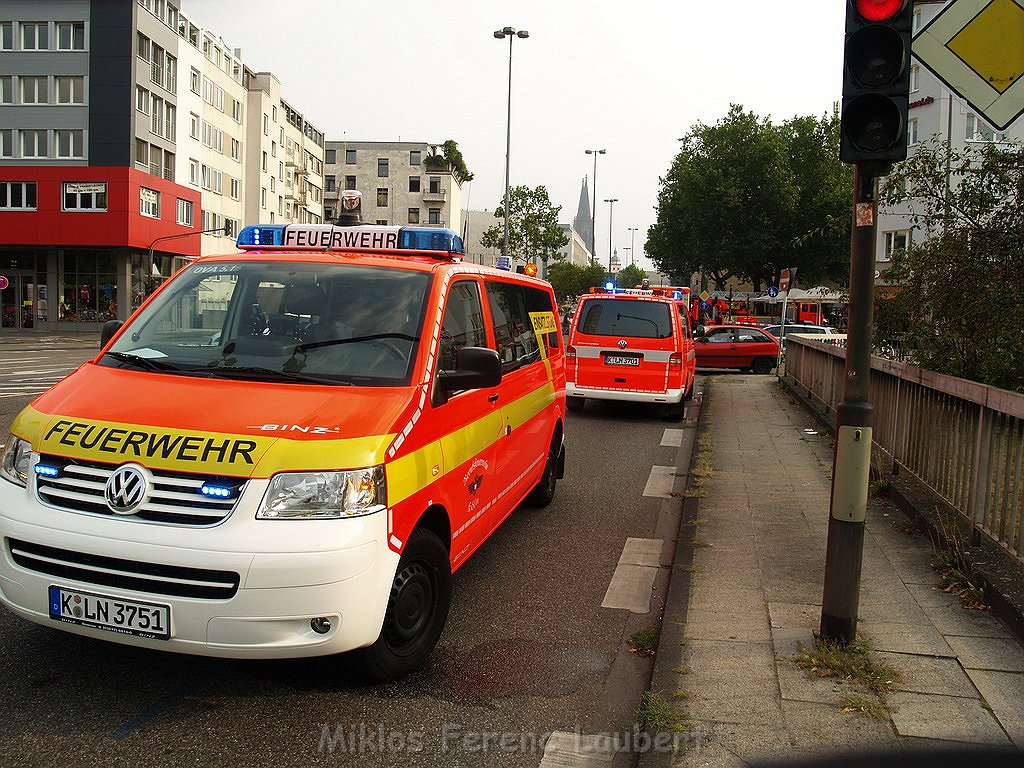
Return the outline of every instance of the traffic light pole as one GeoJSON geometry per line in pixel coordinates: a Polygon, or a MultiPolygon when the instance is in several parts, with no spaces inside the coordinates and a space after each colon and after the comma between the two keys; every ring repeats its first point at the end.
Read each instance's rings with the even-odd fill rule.
{"type": "Polygon", "coordinates": [[[875,201],[879,169],[858,162],[855,166],[855,189],[851,256],[849,315],[843,399],[837,407],[836,434],[820,630],[821,639],[848,645],[855,640],[859,600],[872,439],[872,410],[869,387],[872,340],[872,325],[874,277],[874,244],[876,232],[875,201]]]}

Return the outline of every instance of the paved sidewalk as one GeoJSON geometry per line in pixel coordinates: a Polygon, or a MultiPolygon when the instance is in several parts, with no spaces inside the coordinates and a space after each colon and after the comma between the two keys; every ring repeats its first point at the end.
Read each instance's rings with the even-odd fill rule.
{"type": "Polygon", "coordinates": [[[678,556],[660,643],[655,681],[674,681],[674,707],[682,713],[692,735],[674,759],[674,766],[739,766],[758,760],[797,759],[841,751],[979,745],[1024,747],[1024,648],[991,613],[963,608],[958,598],[941,590],[938,575],[930,566],[933,550],[927,537],[907,534],[904,515],[886,499],[870,499],[865,543],[858,637],[872,639],[877,657],[902,673],[903,680],[886,699],[891,714],[880,719],[841,710],[846,696],[863,692],[836,679],[812,679],[792,661],[800,643],[811,646],[819,624],[833,448],[831,438],[774,377],[719,375],[706,377],[701,427],[710,433],[712,476],[705,482],[694,525],[684,527],[679,541],[693,540],[692,563],[678,556]]]}

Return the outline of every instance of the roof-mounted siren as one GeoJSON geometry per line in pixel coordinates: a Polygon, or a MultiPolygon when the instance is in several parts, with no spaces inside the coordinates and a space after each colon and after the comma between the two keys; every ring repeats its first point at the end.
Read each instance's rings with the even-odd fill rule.
{"type": "Polygon", "coordinates": [[[339,214],[335,224],[338,226],[353,226],[362,224],[361,201],[361,193],[356,190],[343,190],[340,194],[339,202],[340,206],[339,214]]]}

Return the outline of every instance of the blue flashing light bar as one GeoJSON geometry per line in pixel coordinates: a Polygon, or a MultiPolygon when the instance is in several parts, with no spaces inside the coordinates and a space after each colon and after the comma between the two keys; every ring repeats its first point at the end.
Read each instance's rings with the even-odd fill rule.
{"type": "Polygon", "coordinates": [[[220,498],[230,498],[233,493],[233,489],[230,487],[215,485],[205,483],[201,488],[201,493],[204,495],[220,498]]]}
{"type": "Polygon", "coordinates": [[[46,477],[58,477],[60,474],[60,468],[55,466],[40,464],[37,463],[34,467],[34,471],[36,475],[46,477]]]}
{"type": "Polygon", "coordinates": [[[386,251],[398,250],[413,251],[428,251],[462,255],[465,251],[462,238],[452,230],[432,227],[395,227],[372,225],[361,225],[346,227],[327,225],[290,225],[251,225],[241,229],[236,242],[237,247],[244,250],[269,248],[295,250],[386,251]]]}

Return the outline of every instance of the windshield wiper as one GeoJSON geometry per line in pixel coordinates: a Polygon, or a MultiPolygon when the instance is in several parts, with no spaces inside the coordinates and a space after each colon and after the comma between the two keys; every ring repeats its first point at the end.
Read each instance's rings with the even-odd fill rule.
{"type": "Polygon", "coordinates": [[[301,382],[314,383],[335,386],[352,386],[352,382],[308,375],[290,371],[285,371],[253,366],[245,367],[219,366],[207,368],[204,372],[207,376],[229,378],[238,378],[268,381],[301,382]]]}
{"type": "Polygon", "coordinates": [[[406,334],[398,333],[382,333],[348,338],[330,339],[322,341],[302,343],[295,347],[294,352],[303,352],[307,350],[337,345],[362,342],[388,338],[399,339],[409,341],[415,343],[419,341],[419,337],[414,337],[406,334]]]}
{"type": "Polygon", "coordinates": [[[104,354],[117,360],[145,370],[162,372],[171,371],[183,372],[183,369],[174,364],[133,354],[119,352],[109,351],[104,354]]]}

